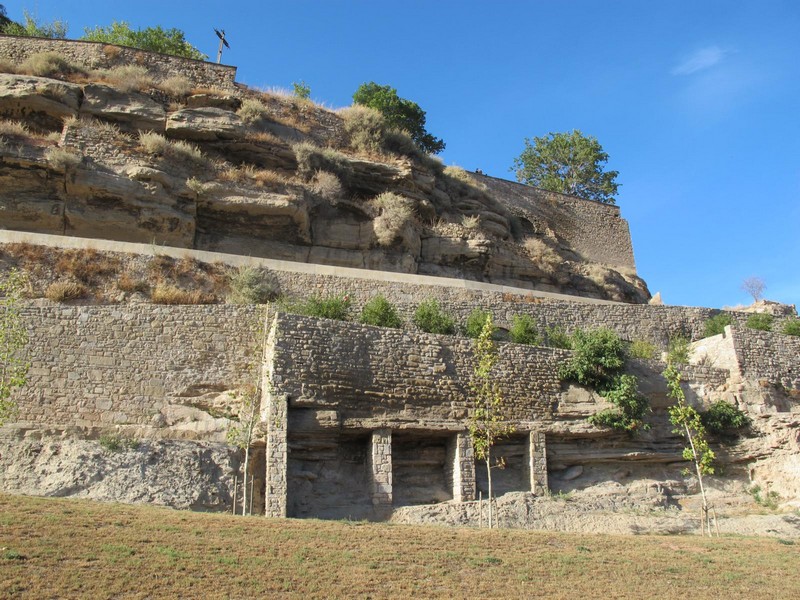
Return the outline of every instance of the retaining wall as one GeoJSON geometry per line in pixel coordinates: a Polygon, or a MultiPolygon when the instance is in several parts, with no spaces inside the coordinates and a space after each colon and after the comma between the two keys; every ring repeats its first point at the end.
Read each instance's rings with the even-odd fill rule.
{"type": "MultiPolygon", "coordinates": [[[[278,330],[272,350],[274,373],[272,384],[274,394],[289,396],[289,408],[331,408],[339,412],[336,421],[350,427],[437,428],[463,429],[467,410],[468,386],[474,369],[471,339],[376,327],[281,314],[276,322],[278,330]]],[[[569,354],[560,350],[502,343],[499,348],[499,359],[494,372],[510,410],[510,418],[527,422],[552,420],[552,407],[562,388],[556,370],[569,354]]]]}
{"type": "Polygon", "coordinates": [[[769,382],[779,384],[786,388],[800,390],[800,338],[783,334],[742,328],[743,329],[733,329],[731,338],[742,375],[749,379],[765,380],[769,382]]]}
{"type": "Polygon", "coordinates": [[[199,397],[218,394],[235,388],[243,381],[252,348],[246,341],[254,335],[257,316],[254,308],[227,306],[129,306],[29,307],[22,312],[29,329],[28,357],[31,362],[27,383],[16,396],[20,410],[14,424],[19,427],[88,428],[122,425],[161,426],[162,409],[170,405],[189,405],[199,397]]]}
{"type": "Polygon", "coordinates": [[[628,223],[620,215],[620,210],[617,206],[547,191],[534,187],[492,177],[478,175],[474,176],[488,188],[489,193],[495,196],[515,214],[530,222],[534,233],[555,238],[588,261],[635,270],[635,262],[628,223]]]}
{"type": "Polygon", "coordinates": [[[89,69],[108,69],[127,64],[135,64],[145,67],[156,82],[178,75],[184,76],[198,87],[216,88],[229,91],[233,91],[237,67],[145,51],[128,47],[88,41],[68,40],[0,35],[0,59],[19,64],[35,54],[53,52],[72,62],[89,69]]]}

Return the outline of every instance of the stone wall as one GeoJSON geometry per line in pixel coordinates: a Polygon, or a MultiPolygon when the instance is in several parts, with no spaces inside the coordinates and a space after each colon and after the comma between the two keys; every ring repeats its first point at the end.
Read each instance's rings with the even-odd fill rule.
{"type": "Polygon", "coordinates": [[[621,268],[635,269],[633,250],[627,221],[621,218],[619,207],[612,205],[552,192],[521,184],[492,177],[476,175],[477,179],[488,188],[489,193],[500,199],[513,213],[529,222],[533,229],[533,233],[554,238],[573,250],[586,260],[621,268]]]}
{"type": "MultiPolygon", "coordinates": [[[[473,282],[442,279],[440,285],[427,284],[432,278],[385,273],[387,280],[382,281],[374,277],[360,279],[331,275],[275,270],[282,294],[304,299],[312,296],[349,295],[356,312],[370,299],[380,294],[396,305],[399,311],[409,324],[419,303],[426,298],[433,298],[462,325],[474,308],[492,311],[497,325],[506,328],[510,327],[513,316],[523,314],[532,315],[537,321],[543,334],[547,327],[559,327],[570,333],[578,328],[587,329],[606,327],[615,331],[625,340],[645,339],[665,349],[670,337],[683,334],[691,339],[703,338],[706,320],[721,312],[730,315],[734,324],[742,328],[749,314],[698,307],[638,305],[606,302],[593,302],[578,298],[568,301],[566,296],[530,293],[518,288],[508,288],[504,291],[497,285],[494,292],[484,285],[469,285],[473,282]]],[[[781,321],[776,318],[775,330],[781,327],[781,321]]]]}
{"type": "Polygon", "coordinates": [[[765,380],[771,383],[779,384],[788,389],[800,390],[800,338],[793,336],[744,328],[734,329],[731,336],[742,376],[749,379],[765,380]]]}
{"type": "MultiPolygon", "coordinates": [[[[24,312],[30,334],[29,356],[32,364],[28,384],[18,393],[20,412],[16,424],[23,427],[108,427],[118,425],[160,427],[175,407],[203,407],[242,382],[251,351],[244,342],[257,325],[256,308],[227,305],[175,306],[132,305],[128,306],[28,306],[24,312]]],[[[331,425],[368,429],[384,427],[459,430],[467,413],[468,382],[472,373],[472,341],[463,337],[431,335],[411,330],[394,330],[285,314],[279,314],[266,357],[275,394],[288,396],[289,409],[306,407],[335,414],[326,417],[331,425]]],[[[515,419],[526,424],[552,422],[553,405],[562,390],[555,371],[568,354],[548,348],[501,344],[498,377],[515,419]]],[[[735,328],[732,337],[741,372],[746,378],[763,379],[791,388],[800,388],[800,340],[791,336],[735,328]]],[[[716,388],[724,381],[724,371],[707,366],[694,366],[691,379],[716,388]]]]}
{"type": "Polygon", "coordinates": [[[69,61],[90,69],[107,69],[126,64],[135,64],[145,67],[156,82],[178,75],[184,76],[200,88],[205,87],[233,91],[237,67],[144,51],[138,49],[95,42],[72,40],[56,40],[43,38],[23,37],[0,35],[0,59],[19,64],[32,55],[48,52],[55,52],[69,61]]]}
{"type": "Polygon", "coordinates": [[[190,411],[237,387],[244,378],[251,351],[246,341],[249,331],[254,331],[257,315],[253,308],[226,306],[134,306],[28,307],[23,312],[30,334],[28,353],[31,364],[27,384],[16,396],[20,410],[14,425],[25,428],[107,428],[116,426],[165,427],[176,411],[190,411]]]}
{"type": "MultiPolygon", "coordinates": [[[[443,336],[280,314],[276,325],[279,331],[269,352],[273,358],[273,394],[288,396],[290,413],[295,407],[337,411],[336,418],[327,417],[329,426],[374,429],[383,427],[461,430],[468,412],[468,385],[472,375],[472,340],[453,336],[443,336]]],[[[499,360],[496,367],[497,379],[508,404],[510,417],[524,423],[552,421],[553,404],[562,388],[556,370],[568,355],[565,351],[503,343],[499,348],[499,360]]]]}

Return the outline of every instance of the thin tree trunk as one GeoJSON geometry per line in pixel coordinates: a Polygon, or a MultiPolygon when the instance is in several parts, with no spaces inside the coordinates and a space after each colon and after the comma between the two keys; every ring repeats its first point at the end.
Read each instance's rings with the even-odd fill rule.
{"type": "Polygon", "coordinates": [[[486,461],[487,471],[489,506],[489,528],[492,528],[493,507],[492,505],[493,491],[491,473],[491,452],[489,447],[486,451],[486,461]]]}
{"type": "Polygon", "coordinates": [[[702,498],[702,511],[703,519],[701,522],[701,527],[702,535],[706,535],[706,526],[707,526],[709,538],[711,536],[711,532],[710,523],[708,519],[708,507],[706,493],[704,488],[702,472],[693,440],[693,437],[689,428],[685,423],[684,428],[692,451],[702,498]]]}
{"type": "Polygon", "coordinates": [[[232,506],[232,511],[233,515],[236,515],[237,490],[238,488],[238,475],[234,475],[233,497],[232,506]]]}
{"type": "Polygon", "coordinates": [[[254,479],[252,476],[250,479],[250,492],[249,509],[249,513],[252,517],[253,512],[254,494],[254,479]]]}
{"type": "Polygon", "coordinates": [[[245,449],[244,467],[243,484],[243,490],[242,497],[243,495],[242,506],[242,514],[243,516],[247,514],[247,503],[248,495],[247,491],[248,479],[249,448],[249,444],[245,449]]]}

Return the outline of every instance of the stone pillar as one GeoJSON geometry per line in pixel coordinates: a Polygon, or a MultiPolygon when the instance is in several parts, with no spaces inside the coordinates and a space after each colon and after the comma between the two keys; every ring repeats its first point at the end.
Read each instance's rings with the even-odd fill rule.
{"type": "Polygon", "coordinates": [[[285,395],[268,397],[266,414],[267,436],[266,444],[265,505],[265,517],[287,517],[287,461],[288,455],[287,432],[287,399],[285,395]]]}
{"type": "Polygon", "coordinates": [[[391,510],[393,500],[392,485],[392,434],[391,429],[381,429],[372,431],[368,456],[368,472],[370,484],[370,489],[373,507],[379,511],[391,510]]]}
{"type": "Polygon", "coordinates": [[[548,489],[548,479],[546,449],[546,435],[544,431],[536,431],[529,432],[527,444],[527,451],[529,462],[529,474],[531,491],[536,495],[542,495],[546,493],[548,489]]]}
{"type": "Polygon", "coordinates": [[[448,440],[447,451],[447,479],[451,486],[453,500],[460,502],[471,501],[475,499],[475,467],[474,452],[471,438],[467,432],[459,432],[448,440]]]}

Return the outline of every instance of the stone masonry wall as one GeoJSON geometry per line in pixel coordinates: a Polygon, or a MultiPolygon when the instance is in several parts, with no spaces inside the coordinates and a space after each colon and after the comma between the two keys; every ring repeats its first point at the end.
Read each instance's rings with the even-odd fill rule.
{"type": "Polygon", "coordinates": [[[587,260],[617,267],[635,269],[633,250],[627,221],[621,218],[619,207],[612,205],[552,192],[513,182],[486,176],[475,176],[479,181],[487,186],[489,192],[498,198],[518,216],[527,220],[532,224],[534,233],[555,238],[587,260]]]}
{"type": "MultiPolygon", "coordinates": [[[[356,312],[369,300],[379,294],[394,303],[409,325],[418,304],[426,298],[433,298],[462,325],[475,307],[492,311],[497,325],[508,329],[514,315],[527,314],[536,319],[542,332],[549,327],[559,327],[570,333],[577,328],[590,329],[607,326],[626,340],[645,339],[665,349],[669,339],[679,333],[693,339],[702,339],[706,320],[721,312],[731,315],[733,324],[742,328],[749,314],[698,307],[636,305],[619,303],[563,300],[545,295],[524,294],[519,288],[508,292],[482,290],[477,286],[450,286],[413,283],[414,277],[397,277],[397,281],[385,281],[275,270],[274,274],[284,295],[306,300],[310,296],[349,295],[356,312]]],[[[776,318],[775,330],[781,327],[781,321],[776,318]]]]}
{"type": "Polygon", "coordinates": [[[182,75],[194,83],[196,87],[205,87],[233,91],[237,67],[222,65],[209,62],[149,52],[138,49],[96,42],[72,40],[56,40],[43,38],[23,37],[0,35],[0,58],[16,64],[21,63],[32,55],[47,52],[54,52],[68,60],[90,69],[107,69],[126,64],[136,64],[145,67],[156,82],[178,75],[182,75]]]}
{"type": "MultiPolygon", "coordinates": [[[[461,429],[468,412],[468,384],[472,374],[472,339],[382,328],[282,314],[276,323],[279,331],[273,350],[273,393],[288,395],[290,409],[298,407],[334,408],[339,411],[339,422],[345,426],[369,428],[390,427],[394,428],[461,429]]],[[[565,351],[508,344],[501,344],[496,376],[508,404],[511,418],[523,422],[549,422],[552,418],[552,407],[561,389],[556,370],[567,355],[565,351]]]]}
{"type": "MultiPolygon", "coordinates": [[[[29,357],[31,361],[28,384],[16,394],[20,409],[16,425],[25,428],[109,427],[124,425],[159,428],[165,408],[196,405],[196,401],[240,386],[251,352],[247,342],[258,318],[255,308],[229,305],[179,306],[128,305],[124,306],[28,306],[24,312],[30,334],[29,357]]],[[[289,408],[300,407],[335,409],[340,425],[371,430],[383,427],[459,430],[467,413],[467,385],[472,373],[472,341],[463,337],[430,335],[411,330],[392,330],[280,313],[267,355],[275,394],[288,396],[289,408]]],[[[554,418],[553,405],[562,390],[555,372],[567,355],[565,351],[501,343],[498,376],[515,420],[545,425],[554,418]]],[[[800,340],[789,336],[743,329],[734,331],[736,351],[745,377],[767,380],[800,389],[800,340]]],[[[697,366],[695,370],[710,369],[708,376],[696,372],[692,378],[717,387],[724,378],[723,371],[697,366]]],[[[648,309],[616,305],[603,308],[648,309]]]]}
{"type": "Polygon", "coordinates": [[[249,346],[245,341],[257,318],[254,308],[227,306],[133,306],[29,307],[22,313],[29,327],[30,341],[27,354],[31,362],[27,385],[16,395],[20,411],[14,425],[31,428],[106,427],[121,425],[158,426],[161,410],[171,404],[187,404],[203,394],[218,394],[237,387],[241,383],[249,358],[249,346]]]}
{"type": "Polygon", "coordinates": [[[800,338],[782,334],[742,328],[732,330],[732,338],[742,375],[747,378],[764,380],[781,385],[786,388],[800,390],[800,338]]]}

